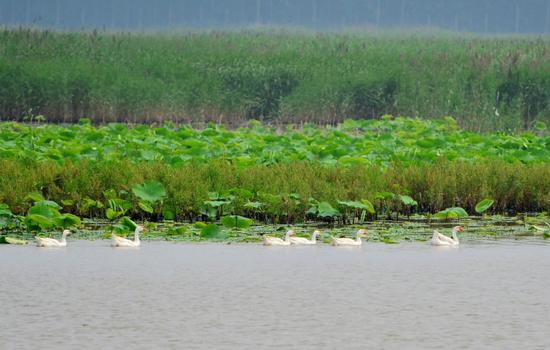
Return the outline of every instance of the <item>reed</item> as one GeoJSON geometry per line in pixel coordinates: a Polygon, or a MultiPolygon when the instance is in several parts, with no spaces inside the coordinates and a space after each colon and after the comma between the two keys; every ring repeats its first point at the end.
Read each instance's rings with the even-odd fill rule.
{"type": "MultiPolygon", "coordinates": [[[[494,198],[493,212],[505,214],[548,211],[550,207],[550,165],[543,163],[534,164],[510,163],[499,160],[483,160],[475,163],[462,161],[441,161],[431,164],[406,165],[394,164],[384,169],[377,166],[329,167],[310,162],[295,162],[269,166],[259,165],[243,168],[222,160],[214,160],[204,164],[190,164],[171,166],[162,162],[94,161],[65,162],[18,160],[2,159],[0,163],[0,202],[7,203],[15,213],[24,213],[30,205],[27,195],[32,192],[39,192],[46,198],[62,203],[69,203],[64,210],[85,217],[104,217],[102,210],[85,206],[89,198],[106,204],[105,191],[111,190],[132,203],[131,187],[147,180],[156,180],[164,184],[168,193],[163,206],[172,209],[179,220],[205,220],[204,211],[205,203],[214,192],[222,196],[231,194],[235,198],[227,213],[253,217],[271,222],[302,222],[307,220],[310,198],[327,202],[338,208],[338,201],[367,199],[375,202],[376,192],[390,191],[411,196],[419,203],[412,211],[423,214],[432,213],[452,206],[462,206],[471,214],[476,203],[485,198],[494,198]],[[264,202],[263,210],[254,211],[245,205],[249,202],[264,202]]],[[[128,214],[138,218],[143,214],[136,205],[128,214]]]]}
{"type": "Polygon", "coordinates": [[[386,33],[313,34],[283,31],[191,32],[149,34],[38,31],[27,29],[5,29],[0,31],[0,118],[18,120],[43,115],[50,122],[75,122],[86,116],[98,123],[117,121],[150,123],[167,120],[198,123],[213,121],[236,125],[250,119],[258,119],[275,123],[299,122],[336,123],[347,118],[376,118],[384,114],[429,118],[453,115],[461,126],[477,131],[529,129],[538,121],[549,122],[550,78],[550,44],[547,38],[523,37],[488,37],[421,34],[400,36],[386,33]]]}

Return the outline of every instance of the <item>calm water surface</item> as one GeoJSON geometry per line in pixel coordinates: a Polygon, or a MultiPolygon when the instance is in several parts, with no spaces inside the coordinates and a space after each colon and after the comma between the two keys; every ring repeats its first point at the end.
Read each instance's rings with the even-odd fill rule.
{"type": "Polygon", "coordinates": [[[369,244],[360,248],[308,247],[265,247],[257,245],[190,245],[155,242],[145,244],[138,250],[109,248],[107,241],[89,242],[71,242],[67,249],[43,249],[34,247],[0,246],[0,303],[2,307],[0,334],[0,349],[159,349],[326,349],[405,348],[550,349],[550,245],[534,241],[513,242],[507,241],[464,244],[459,248],[438,248],[416,243],[393,245],[369,244]]]}

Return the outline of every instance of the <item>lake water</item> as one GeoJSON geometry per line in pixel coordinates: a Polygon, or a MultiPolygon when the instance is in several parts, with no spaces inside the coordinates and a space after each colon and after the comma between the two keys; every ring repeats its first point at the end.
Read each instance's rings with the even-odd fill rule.
{"type": "Polygon", "coordinates": [[[2,307],[0,334],[0,349],[269,349],[363,349],[367,348],[406,349],[472,348],[479,349],[550,349],[550,246],[541,241],[506,241],[466,243],[457,248],[432,247],[424,243],[407,243],[396,245],[369,244],[356,248],[322,246],[308,247],[265,247],[258,245],[202,245],[147,242],[139,249],[116,249],[108,247],[109,241],[71,241],[67,249],[46,249],[29,246],[0,246],[0,303],[2,307]]]}

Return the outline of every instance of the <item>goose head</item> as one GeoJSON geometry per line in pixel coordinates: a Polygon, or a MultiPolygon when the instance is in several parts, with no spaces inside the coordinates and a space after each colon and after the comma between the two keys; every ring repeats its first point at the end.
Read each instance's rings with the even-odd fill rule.
{"type": "Polygon", "coordinates": [[[357,236],[360,237],[366,237],[367,233],[368,235],[368,230],[366,229],[359,229],[357,232],[357,236]]]}
{"type": "Polygon", "coordinates": [[[314,236],[317,237],[321,235],[321,231],[319,230],[315,230],[313,233],[314,236]]]}
{"type": "Polygon", "coordinates": [[[295,235],[295,232],[292,230],[288,230],[286,234],[287,236],[291,236],[295,235]]]}
{"type": "Polygon", "coordinates": [[[453,231],[458,233],[460,232],[464,232],[465,228],[462,226],[455,226],[453,229],[453,231]]]}
{"type": "Polygon", "coordinates": [[[72,232],[70,230],[66,229],[63,231],[63,235],[66,236],[71,235],[72,232]]]}

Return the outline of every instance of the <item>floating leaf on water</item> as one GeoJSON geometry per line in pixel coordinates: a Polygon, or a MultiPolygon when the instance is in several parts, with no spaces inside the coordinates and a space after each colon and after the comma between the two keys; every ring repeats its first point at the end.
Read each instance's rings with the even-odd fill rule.
{"type": "Polygon", "coordinates": [[[16,239],[18,238],[8,237],[3,236],[1,237],[0,238],[0,244],[22,245],[26,245],[28,243],[26,240],[16,239]]]}

